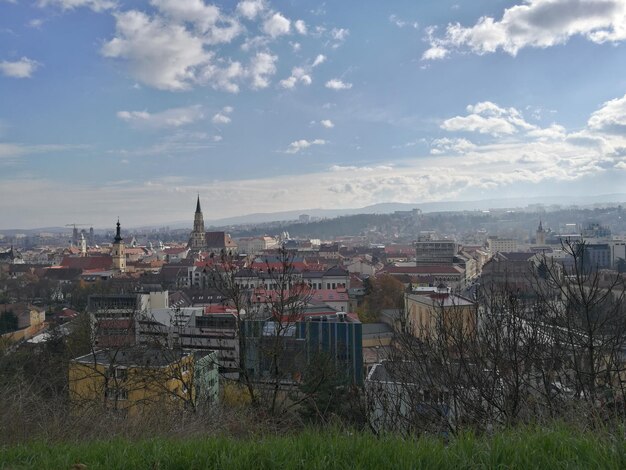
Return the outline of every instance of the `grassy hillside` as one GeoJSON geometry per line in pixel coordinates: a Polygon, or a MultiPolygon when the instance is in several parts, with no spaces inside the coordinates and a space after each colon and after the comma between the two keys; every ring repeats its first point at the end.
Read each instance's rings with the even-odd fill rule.
{"type": "Polygon", "coordinates": [[[623,439],[601,433],[583,433],[562,428],[553,430],[531,429],[500,433],[493,437],[462,436],[447,443],[440,439],[428,438],[405,440],[391,436],[380,438],[367,434],[352,434],[338,431],[319,434],[314,431],[288,436],[241,440],[223,437],[196,438],[184,440],[151,439],[136,442],[125,440],[51,444],[35,443],[5,448],[0,451],[0,468],[67,469],[71,468],[100,469],[126,468],[141,469],[309,469],[450,468],[616,468],[626,468],[626,444],[623,439]]]}

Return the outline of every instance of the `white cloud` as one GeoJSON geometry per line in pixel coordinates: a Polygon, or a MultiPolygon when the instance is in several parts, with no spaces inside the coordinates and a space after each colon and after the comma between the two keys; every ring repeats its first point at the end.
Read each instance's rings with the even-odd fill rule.
{"type": "Polygon", "coordinates": [[[291,76],[286,79],[280,81],[280,86],[287,89],[293,89],[299,81],[305,85],[310,85],[312,82],[312,78],[307,72],[305,68],[301,67],[294,67],[292,70],[291,76]]]}
{"type": "Polygon", "coordinates": [[[304,21],[302,20],[298,20],[294,22],[294,27],[297,32],[302,35],[306,35],[307,33],[307,27],[304,21]]]}
{"type": "Polygon", "coordinates": [[[298,42],[290,42],[289,44],[291,45],[293,52],[297,52],[300,51],[301,47],[301,44],[298,42]]]}
{"type": "Polygon", "coordinates": [[[422,59],[427,60],[436,60],[445,58],[449,53],[447,49],[441,46],[434,45],[427,49],[422,56],[422,59]]]}
{"type": "Polygon", "coordinates": [[[277,12],[267,19],[265,21],[263,25],[263,31],[267,34],[273,38],[277,37],[282,35],[289,34],[291,25],[290,21],[281,14],[277,12]]]}
{"type": "Polygon", "coordinates": [[[626,40],[626,3],[622,0],[528,0],[522,4],[505,9],[500,20],[485,16],[481,17],[474,26],[464,27],[457,23],[448,25],[442,38],[429,34],[427,40],[431,47],[422,55],[424,60],[444,58],[450,50],[467,50],[479,54],[492,53],[500,49],[514,56],[522,49],[527,47],[544,48],[566,43],[572,36],[581,36],[594,43],[617,42],[626,40]]]}
{"type": "MultiPolygon", "coordinates": [[[[330,35],[331,41],[326,45],[330,45],[331,48],[336,49],[340,47],[349,35],[349,30],[344,28],[334,28],[327,33],[330,35]]],[[[325,28],[318,26],[316,29],[316,33],[320,35],[326,32],[325,28]]]]}
{"type": "Polygon", "coordinates": [[[85,146],[69,144],[34,144],[12,143],[0,142],[0,159],[9,160],[26,155],[46,153],[63,152],[85,148],[85,146]]]}
{"type": "Polygon", "coordinates": [[[40,65],[37,61],[23,57],[20,60],[11,62],[12,61],[0,61],[0,73],[8,77],[15,78],[30,78],[35,71],[40,65]]]}
{"type": "Polygon", "coordinates": [[[265,1],[261,0],[245,0],[238,3],[237,8],[237,12],[242,16],[249,20],[253,20],[265,10],[266,6],[265,1]]]}
{"type": "Polygon", "coordinates": [[[140,81],[157,89],[174,90],[186,90],[197,81],[197,76],[202,67],[209,65],[213,55],[205,50],[203,38],[190,32],[182,25],[168,22],[158,17],[152,18],[140,11],[130,11],[116,14],[116,37],[103,45],[102,52],[105,57],[128,60],[131,74],[140,81]]]}
{"type": "Polygon", "coordinates": [[[281,80],[280,79],[279,85],[283,88],[288,89],[292,89],[296,87],[297,81],[296,77],[292,76],[289,77],[285,79],[281,80]]]}
{"type": "Polygon", "coordinates": [[[269,80],[271,76],[275,74],[276,70],[275,64],[279,57],[265,52],[261,52],[256,54],[252,59],[247,74],[252,79],[251,87],[254,89],[260,89],[268,87],[270,82],[269,80]]]}
{"type": "Polygon", "coordinates": [[[242,32],[242,28],[236,19],[224,15],[217,6],[205,4],[203,0],[151,0],[151,4],[157,8],[164,16],[178,23],[188,23],[193,24],[197,32],[202,34],[202,38],[205,44],[217,44],[230,42],[242,32]]]}
{"type": "Polygon", "coordinates": [[[626,135],[626,94],[622,97],[611,100],[604,103],[601,108],[593,113],[588,120],[588,124],[589,128],[598,131],[611,134],[619,134],[626,135]]]}
{"type": "Polygon", "coordinates": [[[227,124],[231,122],[231,118],[228,116],[224,114],[220,113],[216,113],[212,118],[212,122],[215,124],[227,124]]]}
{"type": "Polygon", "coordinates": [[[502,108],[491,102],[486,101],[467,106],[468,115],[464,116],[457,116],[443,121],[441,128],[450,131],[477,132],[497,136],[514,134],[521,130],[530,131],[537,127],[526,122],[519,111],[514,108],[502,108]]]}
{"type": "Polygon", "coordinates": [[[170,109],[156,113],[150,113],[146,111],[120,111],[116,114],[118,118],[139,128],[157,129],[164,128],[175,128],[190,124],[203,118],[204,114],[200,105],[194,105],[194,106],[175,108],[170,109]]]}
{"type": "Polygon", "coordinates": [[[441,138],[439,139],[434,139],[431,143],[431,149],[430,153],[434,155],[457,153],[465,153],[473,150],[477,147],[473,143],[466,139],[462,138],[455,139],[445,138],[441,138]]]}
{"type": "Polygon", "coordinates": [[[352,172],[356,171],[369,173],[375,171],[392,171],[394,168],[390,165],[365,166],[341,165],[337,165],[332,165],[329,169],[329,171],[334,172],[352,172]]]}
{"type": "Polygon", "coordinates": [[[326,56],[322,55],[324,54],[319,54],[315,59],[312,65],[312,67],[316,67],[320,65],[326,61],[326,56]]]}
{"type": "MultiPolygon", "coordinates": [[[[231,106],[226,106],[222,108],[221,112],[216,113],[212,118],[212,122],[215,124],[228,124],[233,120],[228,115],[234,113],[234,108],[231,106]]],[[[222,140],[222,136],[214,136],[212,140],[216,142],[222,140]]]]}
{"type": "Polygon", "coordinates": [[[290,77],[280,81],[280,86],[286,89],[293,89],[299,82],[309,86],[312,82],[311,71],[314,68],[325,62],[326,56],[319,54],[314,60],[312,64],[293,68],[290,77]]]}
{"type": "Polygon", "coordinates": [[[36,18],[29,21],[28,21],[27,25],[32,28],[37,29],[41,28],[41,27],[45,22],[47,20],[40,18],[36,18]]]}
{"type": "Polygon", "coordinates": [[[407,21],[402,19],[395,14],[391,14],[389,17],[389,21],[393,24],[399,28],[403,28],[408,26],[416,30],[419,26],[418,22],[412,21],[407,21]]]}
{"type": "Polygon", "coordinates": [[[223,140],[223,137],[220,135],[216,135],[212,136],[213,143],[214,142],[219,142],[223,140]]]}
{"type": "Polygon", "coordinates": [[[561,140],[566,138],[566,131],[564,127],[557,124],[553,124],[546,128],[539,128],[531,130],[527,132],[527,136],[541,140],[561,140]]]}
{"type": "Polygon", "coordinates": [[[328,81],[327,81],[325,85],[327,89],[328,88],[334,90],[347,90],[352,88],[352,84],[351,83],[343,82],[342,80],[338,79],[332,79],[328,81]]]}
{"type": "Polygon", "coordinates": [[[349,35],[349,31],[348,29],[340,28],[333,28],[330,32],[332,38],[337,41],[344,41],[347,37],[349,35]]]}
{"type": "Polygon", "coordinates": [[[113,9],[117,7],[117,2],[110,0],[40,0],[39,5],[43,7],[50,5],[58,7],[64,10],[73,10],[73,9],[85,7],[97,12],[113,9]]]}
{"type": "Polygon", "coordinates": [[[289,154],[294,154],[313,145],[324,145],[328,142],[321,139],[317,139],[310,141],[304,139],[300,139],[302,140],[295,141],[291,143],[285,152],[289,154]]]}
{"type": "Polygon", "coordinates": [[[258,52],[251,56],[247,65],[237,60],[220,57],[210,47],[220,43],[231,42],[243,30],[236,20],[224,14],[215,6],[206,4],[201,0],[190,0],[186,2],[175,0],[151,0],[158,12],[151,16],[135,10],[115,14],[116,22],[115,37],[103,45],[102,54],[106,57],[123,60],[128,64],[130,73],[139,82],[163,90],[186,90],[199,85],[234,93],[239,92],[242,84],[246,82],[251,89],[259,89],[267,87],[273,74],[278,57],[267,52],[258,52]]]}
{"type": "Polygon", "coordinates": [[[321,120],[320,123],[323,127],[328,128],[334,128],[334,124],[331,120],[327,119],[323,119],[325,120],[321,120]]]}

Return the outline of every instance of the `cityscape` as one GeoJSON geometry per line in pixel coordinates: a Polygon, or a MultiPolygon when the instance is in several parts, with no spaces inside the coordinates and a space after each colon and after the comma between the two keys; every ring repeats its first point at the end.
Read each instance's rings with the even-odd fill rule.
{"type": "Polygon", "coordinates": [[[624,86],[626,0],[512,0],[493,2],[326,2],[170,0],[0,0],[0,401],[0,467],[15,468],[620,468],[626,458],[626,195],[626,90],[624,86]]]}

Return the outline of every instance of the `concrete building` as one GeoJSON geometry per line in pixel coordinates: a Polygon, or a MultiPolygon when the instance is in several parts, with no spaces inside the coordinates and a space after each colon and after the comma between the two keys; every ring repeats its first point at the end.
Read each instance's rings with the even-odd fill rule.
{"type": "Polygon", "coordinates": [[[148,345],[157,341],[162,341],[169,345],[196,350],[215,351],[220,373],[237,378],[237,373],[239,366],[239,335],[236,319],[236,310],[217,305],[204,307],[168,308],[152,309],[143,321],[139,321],[139,342],[148,345]]]}
{"type": "Polygon", "coordinates": [[[128,346],[134,345],[137,340],[137,322],[139,318],[145,317],[150,309],[168,308],[168,291],[157,292],[122,294],[113,294],[91,295],[88,300],[88,311],[92,317],[96,344],[102,348],[128,346]]]}
{"type": "Polygon", "coordinates": [[[517,240],[508,238],[489,237],[487,241],[488,247],[489,252],[493,255],[497,253],[504,252],[516,252],[518,249],[518,244],[517,240]]]}
{"type": "Polygon", "coordinates": [[[457,254],[458,246],[454,240],[440,239],[435,239],[428,235],[424,236],[420,236],[414,244],[415,250],[416,265],[441,264],[453,264],[455,255],[457,254]]]}
{"type": "Polygon", "coordinates": [[[322,354],[329,355],[337,371],[345,374],[345,379],[348,383],[363,384],[362,323],[342,313],[313,318],[284,325],[280,328],[273,320],[248,321],[244,322],[243,329],[247,343],[246,367],[256,381],[264,381],[276,379],[272,366],[275,354],[279,353],[278,362],[281,382],[287,387],[297,384],[303,380],[308,366],[322,354]]]}
{"type": "Polygon", "coordinates": [[[252,255],[257,255],[267,250],[275,248],[278,246],[278,241],[276,238],[268,236],[261,236],[259,237],[249,237],[237,239],[238,252],[243,254],[252,255]]]}

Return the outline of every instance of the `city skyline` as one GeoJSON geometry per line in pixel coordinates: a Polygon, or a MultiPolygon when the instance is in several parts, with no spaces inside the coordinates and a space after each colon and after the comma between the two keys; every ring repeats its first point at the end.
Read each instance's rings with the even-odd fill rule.
{"type": "Polygon", "coordinates": [[[373,4],[328,2],[305,8],[291,2],[245,1],[215,5],[201,0],[179,1],[45,0],[29,3],[0,0],[0,209],[5,227],[39,227],[86,221],[98,227],[112,225],[118,214],[127,226],[187,220],[198,192],[207,220],[252,213],[317,208],[354,208],[382,202],[421,202],[622,192],[626,175],[626,84],[625,77],[626,1],[537,0],[526,2],[458,2],[373,4]]]}

